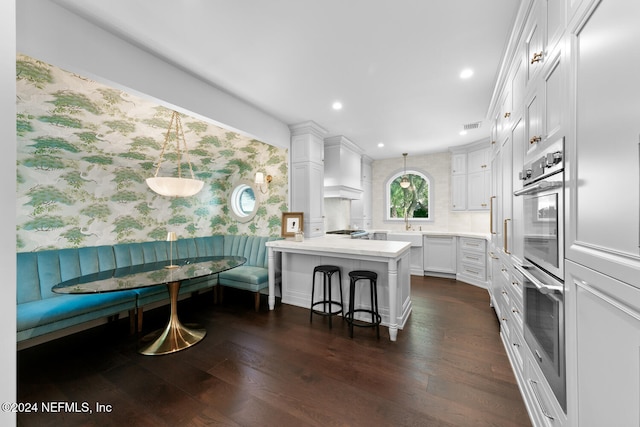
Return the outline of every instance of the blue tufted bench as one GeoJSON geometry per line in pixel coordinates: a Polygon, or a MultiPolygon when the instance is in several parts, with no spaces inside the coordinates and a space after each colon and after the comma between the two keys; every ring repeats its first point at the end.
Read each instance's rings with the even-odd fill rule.
{"type": "MultiPolygon", "coordinates": [[[[114,245],[17,253],[17,343],[29,340],[37,342],[74,332],[91,322],[117,317],[121,313],[129,313],[132,329],[142,330],[143,307],[155,306],[169,303],[167,288],[160,286],[90,295],[67,295],[52,293],[51,288],[57,283],[83,275],[123,267],[152,262],[169,260],[169,243],[164,241],[139,242],[114,245]]],[[[270,237],[225,235],[180,239],[173,244],[173,259],[193,258],[198,256],[221,255],[243,256],[247,258],[247,264],[217,275],[190,280],[181,284],[180,295],[187,295],[219,285],[250,291],[255,294],[255,309],[259,311],[260,291],[268,287],[267,249],[265,243],[276,238],[270,237]]]]}

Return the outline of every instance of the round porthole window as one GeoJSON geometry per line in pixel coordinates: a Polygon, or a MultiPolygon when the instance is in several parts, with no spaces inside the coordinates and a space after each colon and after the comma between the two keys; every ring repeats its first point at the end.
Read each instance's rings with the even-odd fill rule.
{"type": "Polygon", "coordinates": [[[241,183],[236,186],[231,193],[229,202],[232,216],[237,220],[241,222],[246,222],[251,220],[256,214],[258,206],[258,201],[253,187],[246,183],[241,183]]]}

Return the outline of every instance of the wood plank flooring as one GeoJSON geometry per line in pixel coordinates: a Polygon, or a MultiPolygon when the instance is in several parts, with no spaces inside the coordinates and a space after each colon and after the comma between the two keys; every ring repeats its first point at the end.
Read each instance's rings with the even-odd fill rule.
{"type": "MultiPolygon", "coordinates": [[[[527,426],[531,425],[498,333],[499,326],[485,290],[453,280],[412,276],[413,313],[395,343],[389,341],[387,328],[381,328],[381,339],[376,341],[374,328],[356,328],[350,340],[346,323],[336,317],[329,331],[327,319],[316,316],[310,325],[308,309],[278,304],[274,312],[268,312],[265,296],[260,313],[254,313],[252,295],[227,289],[224,304],[213,305],[211,292],[180,302],[179,311],[183,323],[196,322],[207,329],[207,338],[190,349],[170,355],[152,357],[137,354],[141,338],[128,335],[128,323],[126,319],[18,352],[18,402],[86,402],[93,413],[70,412],[18,414],[18,425],[25,426],[329,426],[527,426]],[[97,412],[96,403],[104,404],[110,412],[97,412]]],[[[144,334],[163,326],[168,316],[167,306],[145,313],[144,334]]]]}

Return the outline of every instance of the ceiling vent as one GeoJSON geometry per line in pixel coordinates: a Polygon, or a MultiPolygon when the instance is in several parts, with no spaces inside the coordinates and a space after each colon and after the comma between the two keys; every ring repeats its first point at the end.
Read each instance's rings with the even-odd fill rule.
{"type": "Polygon", "coordinates": [[[472,123],[464,124],[463,127],[464,130],[471,130],[480,128],[481,122],[474,122],[472,123]]]}

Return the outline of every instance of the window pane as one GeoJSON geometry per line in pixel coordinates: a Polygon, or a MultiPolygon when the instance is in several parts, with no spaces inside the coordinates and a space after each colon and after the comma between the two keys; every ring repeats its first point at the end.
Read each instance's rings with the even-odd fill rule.
{"type": "Polygon", "coordinates": [[[239,202],[239,207],[241,212],[245,215],[249,215],[254,210],[255,204],[255,195],[251,187],[247,187],[240,193],[239,202]]]}
{"type": "Polygon", "coordinates": [[[410,184],[408,188],[402,188],[400,184],[403,176],[399,176],[390,183],[389,188],[389,218],[395,218],[404,219],[405,215],[409,218],[416,218],[429,219],[429,182],[424,176],[412,173],[407,174],[410,184]]]}

